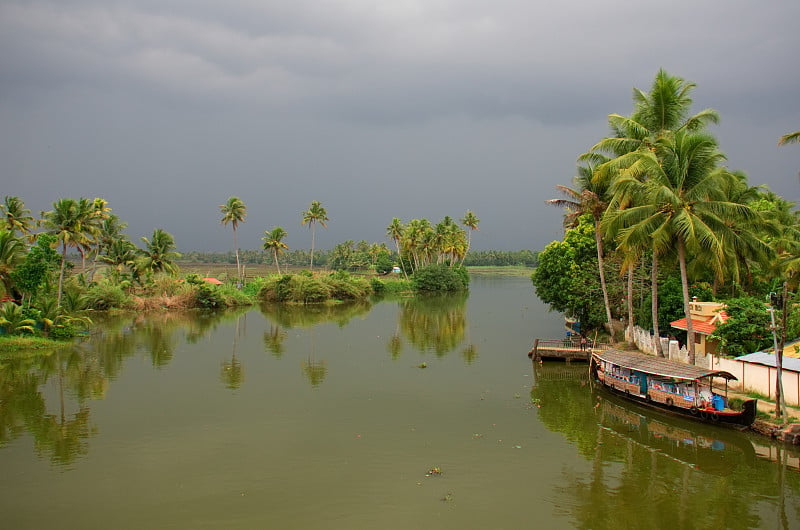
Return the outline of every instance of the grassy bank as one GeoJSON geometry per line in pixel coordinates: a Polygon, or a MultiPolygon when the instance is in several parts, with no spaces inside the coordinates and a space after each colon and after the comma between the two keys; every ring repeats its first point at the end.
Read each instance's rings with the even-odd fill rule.
{"type": "Polygon", "coordinates": [[[520,266],[469,266],[467,269],[470,274],[508,276],[529,277],[532,273],[534,269],[532,268],[520,266]]]}
{"type": "Polygon", "coordinates": [[[18,358],[25,353],[36,354],[55,350],[65,345],[65,343],[47,338],[35,336],[12,336],[4,335],[0,337],[0,360],[10,357],[18,358]]]}

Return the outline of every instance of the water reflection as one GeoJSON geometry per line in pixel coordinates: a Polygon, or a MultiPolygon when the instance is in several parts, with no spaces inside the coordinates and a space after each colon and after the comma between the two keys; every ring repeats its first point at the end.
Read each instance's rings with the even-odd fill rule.
{"type": "Polygon", "coordinates": [[[321,323],[334,322],[341,327],[346,326],[354,317],[366,315],[372,308],[372,304],[368,301],[356,301],[336,304],[319,304],[305,305],[264,303],[260,307],[261,313],[270,321],[286,329],[299,328],[308,328],[321,323]]]}
{"type": "Polygon", "coordinates": [[[233,341],[232,352],[230,361],[225,360],[221,363],[220,374],[220,379],[226,388],[235,390],[239,388],[244,381],[244,369],[240,360],[237,360],[236,355],[238,341],[240,334],[246,333],[246,316],[238,315],[236,318],[236,322],[233,337],[233,341]],[[241,326],[243,318],[245,325],[241,326]]]}
{"type": "Polygon", "coordinates": [[[53,464],[67,465],[88,451],[88,438],[97,431],[90,423],[90,410],[86,403],[88,398],[103,398],[108,382],[96,363],[89,359],[79,349],[71,347],[35,357],[0,361],[0,448],[27,431],[32,437],[37,455],[48,457],[53,464]],[[48,390],[57,395],[58,403],[49,407],[45,395],[48,390]]]}
{"type": "Polygon", "coordinates": [[[269,330],[263,333],[263,342],[265,351],[270,351],[275,358],[281,358],[286,349],[284,343],[288,335],[288,334],[281,326],[271,323],[270,322],[269,330]]]}
{"type": "Polygon", "coordinates": [[[591,464],[591,474],[585,475],[565,472],[563,485],[556,487],[556,495],[563,500],[558,508],[569,513],[578,528],[708,527],[719,528],[750,528],[764,525],[764,510],[771,510],[775,521],[798,521],[797,513],[786,513],[787,501],[796,511],[800,482],[800,473],[786,470],[797,457],[793,450],[751,437],[737,431],[699,424],[646,410],[590,388],[585,367],[533,363],[535,384],[531,391],[531,400],[540,405],[539,418],[550,429],[563,434],[591,464]]]}
{"type": "MultiPolygon", "coordinates": [[[[169,313],[144,316],[102,316],[95,319],[98,323],[97,331],[83,340],[52,352],[0,360],[0,449],[27,432],[32,438],[37,454],[60,466],[70,465],[88,452],[90,438],[98,432],[98,427],[92,424],[90,402],[104,399],[110,383],[121,374],[126,359],[142,352],[148,356],[153,367],[161,370],[172,361],[176,347],[182,341],[198,340],[226,320],[240,317],[241,313],[207,314],[169,313]]],[[[235,342],[228,384],[239,386],[243,380],[243,370],[235,355],[235,342]]]]}
{"type": "MultiPolygon", "coordinates": [[[[401,301],[398,322],[399,330],[412,345],[420,351],[434,351],[439,358],[446,355],[464,341],[467,325],[466,312],[468,292],[419,296],[401,301]]],[[[403,347],[398,343],[400,333],[396,332],[390,339],[387,348],[395,359],[403,347]]],[[[477,356],[477,348],[470,344],[464,352],[465,361],[472,362],[477,356]]]]}

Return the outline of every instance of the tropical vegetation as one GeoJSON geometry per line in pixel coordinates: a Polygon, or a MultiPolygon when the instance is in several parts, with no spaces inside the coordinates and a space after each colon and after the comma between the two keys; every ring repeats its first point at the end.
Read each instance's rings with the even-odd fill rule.
{"type": "MultiPolygon", "coordinates": [[[[609,114],[610,134],[578,157],[578,170],[572,186],[557,186],[565,198],[546,201],[565,210],[563,240],[551,243],[538,256],[539,264],[531,277],[538,296],[554,309],[579,317],[585,328],[605,328],[611,335],[623,322],[630,331],[635,323],[659,335],[679,333],[668,328],[669,322],[686,317],[688,330],[681,340],[687,345],[691,362],[695,361],[695,341],[690,309],[691,299],[730,301],[732,322],[738,322],[744,308],[761,311],[758,323],[766,312],[765,295],[778,292],[786,317],[778,321],[789,338],[800,334],[790,315],[797,314],[796,290],[800,273],[800,216],[794,206],[763,186],[751,187],[745,174],[725,167],[726,156],[708,127],[721,119],[711,108],[691,113],[693,84],[660,69],[649,91],[634,89],[634,109],[630,115],[609,114]]],[[[762,334],[730,333],[734,326],[721,326],[719,333],[729,354],[747,353],[766,346],[762,334]]],[[[792,133],[781,138],[781,144],[797,141],[792,133]]]]}

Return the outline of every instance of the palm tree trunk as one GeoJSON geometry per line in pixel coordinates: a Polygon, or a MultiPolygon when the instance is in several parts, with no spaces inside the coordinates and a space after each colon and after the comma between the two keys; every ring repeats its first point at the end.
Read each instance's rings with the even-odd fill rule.
{"type": "Polygon", "coordinates": [[[628,268],[627,296],[628,308],[628,340],[630,344],[634,343],[634,336],[633,299],[633,283],[634,265],[632,262],[628,268]]]}
{"type": "Polygon", "coordinates": [[[651,274],[651,300],[652,316],[655,344],[655,348],[657,357],[665,357],[661,344],[658,320],[658,290],[657,279],[658,259],[655,250],[653,252],[651,274]]]}
{"type": "Polygon", "coordinates": [[[782,378],[783,356],[786,339],[788,295],[788,282],[784,280],[782,296],[782,324],[781,337],[779,347],[776,352],[776,366],[777,364],[776,375],[777,379],[776,384],[776,416],[778,413],[781,415],[783,424],[787,424],[788,420],[782,378]]]}
{"type": "Polygon", "coordinates": [[[401,252],[400,250],[399,239],[395,239],[396,246],[398,253],[398,257],[401,264],[401,268],[403,271],[405,279],[408,280],[408,278],[404,265],[401,252]]]}
{"type": "Polygon", "coordinates": [[[595,219],[595,235],[598,258],[598,264],[601,283],[601,287],[603,294],[607,320],[612,341],[614,340],[614,331],[606,283],[604,269],[604,257],[602,239],[599,228],[599,220],[595,219]]]}
{"type": "Polygon", "coordinates": [[[279,266],[278,258],[277,254],[277,250],[274,250],[274,258],[278,274],[281,275],[280,269],[279,266]]]}
{"type": "Polygon", "coordinates": [[[234,243],[235,249],[235,253],[237,265],[237,282],[241,284],[241,276],[242,278],[238,251],[238,247],[236,235],[236,229],[234,225],[233,229],[234,243]]]}
{"type": "Polygon", "coordinates": [[[60,269],[59,281],[57,303],[57,307],[60,307],[61,299],[62,299],[63,281],[65,264],[67,247],[66,246],[66,242],[62,242],[63,249],[62,252],[62,257],[60,269]]]}
{"type": "Polygon", "coordinates": [[[687,322],[687,344],[689,352],[689,363],[694,365],[696,361],[695,352],[694,333],[690,310],[687,273],[686,266],[685,246],[683,240],[680,236],[678,240],[679,262],[680,266],[685,318],[687,322]]]}
{"type": "Polygon", "coordinates": [[[310,271],[313,271],[314,246],[315,240],[315,223],[312,219],[312,239],[311,252],[310,267],[310,271]]]}

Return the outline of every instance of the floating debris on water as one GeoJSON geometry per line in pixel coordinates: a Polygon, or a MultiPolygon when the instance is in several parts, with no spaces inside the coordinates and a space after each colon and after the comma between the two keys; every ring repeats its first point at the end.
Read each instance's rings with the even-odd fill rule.
{"type": "Polygon", "coordinates": [[[435,466],[428,470],[428,471],[425,476],[427,477],[434,476],[439,476],[442,474],[442,470],[439,466],[435,466]]]}

